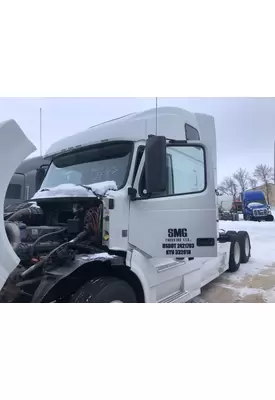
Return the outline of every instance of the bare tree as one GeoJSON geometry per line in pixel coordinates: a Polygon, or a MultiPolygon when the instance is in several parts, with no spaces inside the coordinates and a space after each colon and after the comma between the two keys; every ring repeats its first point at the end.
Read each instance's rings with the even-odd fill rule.
{"type": "Polygon", "coordinates": [[[236,180],[240,187],[242,192],[243,192],[248,189],[249,183],[249,175],[246,169],[240,168],[234,173],[233,178],[236,180]]]}
{"type": "Polygon", "coordinates": [[[270,189],[270,183],[272,182],[273,178],[273,168],[265,164],[260,164],[256,166],[254,173],[254,177],[264,184],[265,189],[265,193],[267,198],[268,203],[269,203],[270,189]]]}
{"type": "Polygon", "coordinates": [[[238,186],[233,177],[226,177],[221,183],[218,189],[222,194],[236,196],[237,192],[237,188],[238,186]]]}
{"type": "Polygon", "coordinates": [[[253,178],[254,177],[249,177],[248,179],[250,188],[253,189],[255,189],[257,186],[257,179],[253,178]]]}

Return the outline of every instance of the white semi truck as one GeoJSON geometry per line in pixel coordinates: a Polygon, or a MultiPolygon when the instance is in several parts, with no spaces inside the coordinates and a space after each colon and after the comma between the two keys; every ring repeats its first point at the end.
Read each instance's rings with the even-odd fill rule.
{"type": "Polygon", "coordinates": [[[13,210],[15,210],[18,205],[29,200],[36,192],[40,187],[41,183],[39,180],[41,173],[40,171],[44,169],[47,170],[50,160],[45,161],[42,156],[37,156],[25,160],[21,163],[12,177],[7,190],[5,198],[4,206],[4,210],[7,214],[13,210]],[[40,174],[37,171],[39,170],[40,174]]]}
{"type": "MultiPolygon", "coordinates": [[[[163,303],[186,302],[200,294],[202,287],[226,271],[236,272],[241,264],[249,261],[251,248],[248,232],[220,232],[218,227],[216,135],[213,116],[194,114],[178,108],[165,107],[132,114],[95,126],[83,132],[65,138],[53,144],[45,155],[52,160],[40,189],[33,197],[32,203],[10,215],[0,226],[0,274],[1,302],[156,302],[163,303]]],[[[5,173],[0,175],[0,204],[3,208],[6,188],[18,164],[36,149],[26,137],[14,120],[0,124],[0,162],[5,173]]]]}

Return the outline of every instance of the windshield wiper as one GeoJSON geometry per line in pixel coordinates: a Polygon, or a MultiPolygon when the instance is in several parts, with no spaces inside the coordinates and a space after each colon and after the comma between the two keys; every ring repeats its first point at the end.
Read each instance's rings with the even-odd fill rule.
{"type": "Polygon", "coordinates": [[[104,196],[99,195],[94,191],[93,190],[90,186],[88,186],[81,184],[76,184],[76,186],[80,186],[87,190],[92,192],[95,196],[96,197],[99,199],[102,199],[104,196]]]}

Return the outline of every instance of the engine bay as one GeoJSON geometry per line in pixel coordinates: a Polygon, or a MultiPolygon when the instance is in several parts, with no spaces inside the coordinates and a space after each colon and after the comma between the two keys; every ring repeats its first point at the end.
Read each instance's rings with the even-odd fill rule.
{"type": "Polygon", "coordinates": [[[83,198],[52,198],[39,199],[34,203],[20,206],[16,211],[5,217],[5,227],[7,236],[12,247],[15,252],[20,259],[20,267],[21,269],[20,280],[32,278],[43,274],[43,270],[53,268],[60,265],[69,259],[73,259],[76,254],[91,254],[102,251],[102,232],[103,204],[101,200],[95,197],[87,197],[83,198]]]}

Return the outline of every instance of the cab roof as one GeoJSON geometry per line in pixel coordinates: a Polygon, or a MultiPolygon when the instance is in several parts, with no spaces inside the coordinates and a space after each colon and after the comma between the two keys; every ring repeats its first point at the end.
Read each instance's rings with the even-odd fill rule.
{"type": "Polygon", "coordinates": [[[185,128],[186,124],[198,130],[198,123],[196,115],[180,108],[172,107],[159,107],[156,115],[156,108],[142,112],[134,113],[93,126],[84,131],[64,138],[51,145],[44,157],[49,157],[75,150],[95,144],[110,141],[124,140],[135,141],[146,140],[149,134],[156,134],[156,125],[158,135],[164,135],[172,139],[179,140],[186,140],[185,128]]]}
{"type": "Polygon", "coordinates": [[[49,160],[45,161],[43,157],[41,156],[35,156],[37,157],[33,157],[25,159],[19,166],[16,170],[16,174],[17,173],[25,174],[31,171],[38,169],[41,165],[45,164],[49,164],[49,160]]]}
{"type": "Polygon", "coordinates": [[[245,191],[243,194],[243,198],[247,200],[256,200],[254,199],[262,200],[260,199],[264,200],[265,199],[265,195],[263,191],[256,190],[253,190],[249,191],[245,191]]]}

